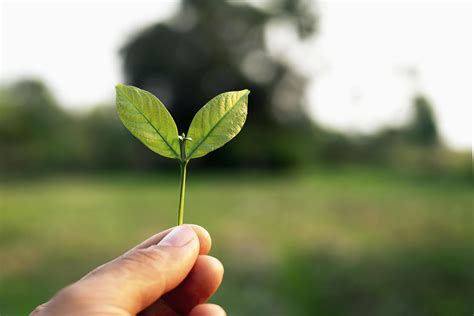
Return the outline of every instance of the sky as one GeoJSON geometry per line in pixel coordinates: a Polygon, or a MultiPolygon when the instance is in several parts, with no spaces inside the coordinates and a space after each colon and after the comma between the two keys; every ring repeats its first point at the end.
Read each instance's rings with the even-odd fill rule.
{"type": "MultiPolygon", "coordinates": [[[[317,6],[321,15],[320,28],[318,35],[299,45],[288,30],[277,25],[269,26],[269,50],[277,57],[282,54],[311,79],[306,98],[309,112],[316,121],[328,127],[356,133],[371,133],[382,126],[402,124],[410,115],[410,100],[415,92],[422,92],[432,102],[443,140],[454,149],[471,149],[473,138],[472,122],[473,86],[472,72],[473,34],[472,22],[473,6],[469,1],[383,1],[318,1],[317,6]]],[[[118,2],[110,0],[83,1],[1,0],[0,81],[5,83],[21,78],[31,76],[45,80],[61,103],[70,108],[79,110],[113,99],[113,86],[123,80],[118,51],[128,37],[151,23],[172,15],[178,8],[179,2],[175,0],[145,1],[122,0],[118,2]]]]}

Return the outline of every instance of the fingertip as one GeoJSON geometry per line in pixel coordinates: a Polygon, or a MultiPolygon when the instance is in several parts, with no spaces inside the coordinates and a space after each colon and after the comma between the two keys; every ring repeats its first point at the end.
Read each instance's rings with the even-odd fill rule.
{"type": "Polygon", "coordinates": [[[212,241],[211,237],[209,233],[206,229],[201,226],[194,224],[184,224],[193,228],[199,238],[200,246],[200,255],[204,255],[208,254],[210,250],[212,245],[212,241]]]}
{"type": "Polygon", "coordinates": [[[189,314],[189,316],[226,316],[226,313],[223,308],[218,305],[214,304],[201,304],[199,305],[198,305],[194,308],[192,310],[189,314]]]}
{"type": "Polygon", "coordinates": [[[178,226],[166,235],[155,247],[164,247],[168,246],[175,247],[182,247],[191,242],[199,243],[197,234],[191,227],[187,226],[178,226]]]}
{"type": "MultiPolygon", "coordinates": [[[[185,224],[182,226],[187,226],[192,228],[196,234],[199,239],[199,243],[200,247],[199,252],[200,255],[204,255],[208,254],[211,248],[212,241],[209,232],[201,226],[193,224],[185,224]]],[[[137,249],[141,249],[156,245],[163,239],[171,232],[179,226],[174,226],[153,236],[152,236],[140,244],[130,250],[129,252],[137,249]]]]}
{"type": "Polygon", "coordinates": [[[222,263],[218,259],[214,257],[205,255],[201,255],[196,262],[192,270],[199,271],[207,271],[207,277],[208,281],[212,277],[217,280],[213,283],[215,287],[214,292],[219,286],[222,281],[224,272],[224,268],[222,263]]]}

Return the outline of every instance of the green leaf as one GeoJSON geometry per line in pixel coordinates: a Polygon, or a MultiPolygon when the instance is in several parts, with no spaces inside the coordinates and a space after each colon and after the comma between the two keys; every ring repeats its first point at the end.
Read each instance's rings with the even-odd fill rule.
{"type": "Polygon", "coordinates": [[[186,142],[186,155],[188,160],[194,158],[201,157],[214,150],[222,146],[238,134],[246,120],[249,90],[242,90],[223,93],[213,98],[203,107],[198,112],[192,120],[187,136],[193,140],[186,142]]]}
{"type": "Polygon", "coordinates": [[[132,134],[153,151],[165,157],[179,159],[180,155],[180,150],[177,127],[172,117],[166,108],[157,97],[148,92],[132,86],[128,86],[120,84],[116,86],[116,104],[119,115],[123,123],[132,134]]]}

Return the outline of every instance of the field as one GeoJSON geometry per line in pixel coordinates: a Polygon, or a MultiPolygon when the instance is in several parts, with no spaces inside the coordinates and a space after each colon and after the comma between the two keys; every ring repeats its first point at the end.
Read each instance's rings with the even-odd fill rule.
{"type": "MultiPolygon", "coordinates": [[[[474,284],[472,182],[441,177],[404,176],[381,170],[360,170],[353,168],[330,170],[324,169],[274,175],[267,173],[194,173],[191,166],[188,182],[185,221],[199,224],[207,228],[213,237],[213,255],[221,259],[226,269],[223,286],[213,300],[223,305],[231,316],[247,315],[471,315],[473,310],[474,284]]],[[[46,300],[60,288],[80,277],[94,267],[115,257],[150,235],[175,224],[178,194],[178,180],[175,174],[104,174],[100,175],[61,175],[28,179],[10,179],[0,182],[1,242],[0,297],[1,315],[25,315],[38,304],[46,300]]]]}

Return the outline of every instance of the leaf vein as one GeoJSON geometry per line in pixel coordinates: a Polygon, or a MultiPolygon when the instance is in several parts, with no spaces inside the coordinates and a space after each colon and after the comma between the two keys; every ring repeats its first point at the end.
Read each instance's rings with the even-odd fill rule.
{"type": "MultiPolygon", "coordinates": [[[[152,123],[134,103],[133,101],[127,98],[129,102],[145,119],[153,128],[158,134],[165,143],[169,148],[178,160],[179,158],[179,157],[175,150],[173,148],[158,130],[152,123]]],[[[138,93],[134,88],[134,92],[138,94],[138,93]]],[[[149,100],[149,95],[148,98],[149,100]]],[[[133,95],[132,98],[133,99],[133,95]]]]}
{"type": "Polygon", "coordinates": [[[214,125],[210,130],[201,140],[193,149],[186,158],[191,157],[194,152],[198,149],[207,138],[211,135],[214,130],[229,113],[240,103],[243,98],[247,96],[247,94],[243,94],[239,99],[214,125]]]}

